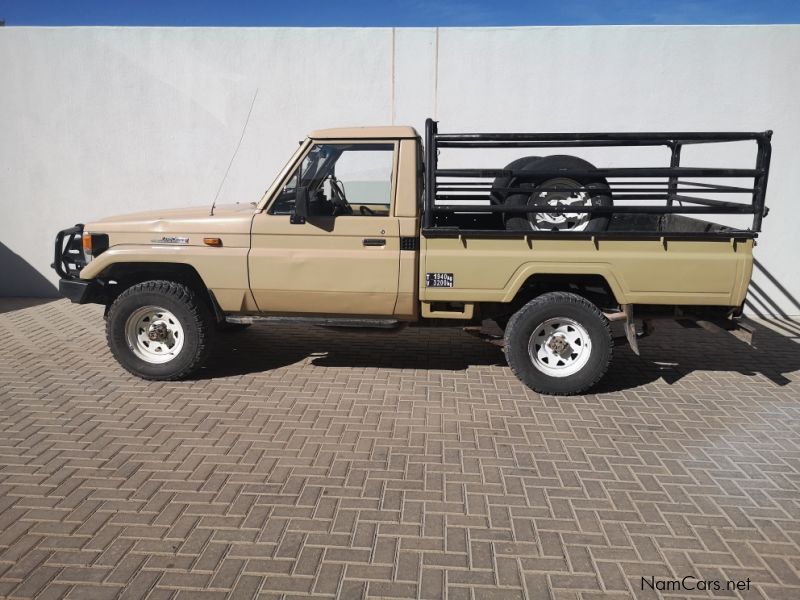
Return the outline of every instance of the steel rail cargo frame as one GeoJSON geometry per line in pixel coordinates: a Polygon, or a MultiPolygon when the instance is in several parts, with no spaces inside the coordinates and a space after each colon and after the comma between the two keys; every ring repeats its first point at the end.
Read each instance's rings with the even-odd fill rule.
{"type": "MultiPolygon", "coordinates": [[[[706,238],[756,238],[768,210],[765,204],[771,154],[772,131],[754,132],[633,132],[591,133],[438,133],[438,122],[427,118],[425,128],[424,187],[422,233],[427,237],[487,236],[496,237],[570,237],[625,238],[637,237],[706,238]],[[729,228],[713,231],[692,232],[680,231],[618,230],[589,232],[581,231],[510,231],[495,229],[465,229],[449,226],[437,226],[434,221],[435,213],[584,213],[608,215],[629,213],[642,214],[753,214],[752,227],[746,230],[729,228]],[[440,148],[574,148],[597,147],[645,147],[663,146],[671,150],[669,167],[603,168],[588,170],[526,171],[494,168],[442,169],[438,168],[438,153],[440,148]],[[600,176],[606,178],[662,178],[668,181],[630,181],[609,183],[611,194],[617,193],[620,200],[665,200],[662,206],[642,205],[574,207],[533,206],[507,207],[491,200],[492,184],[483,182],[440,182],[439,178],[482,178],[513,177],[524,180],[535,174],[536,178],[600,176]],[[736,142],[754,141],[757,146],[755,165],[752,169],[681,167],[681,150],[687,145],[736,142]],[[752,178],[750,187],[687,181],[680,179],[685,177],[702,178],[752,178]],[[749,194],[750,203],[734,202],[685,195],[689,193],[749,194]],[[488,205],[447,204],[458,200],[490,200],[488,205]],[[487,196],[473,195],[485,191],[487,196]],[[684,201],[694,206],[683,206],[684,201]]],[[[534,188],[506,187],[502,191],[514,193],[531,193],[534,188]]],[[[586,185],[575,190],[592,191],[586,185]]],[[[537,191],[556,191],[539,187],[537,191]]]]}

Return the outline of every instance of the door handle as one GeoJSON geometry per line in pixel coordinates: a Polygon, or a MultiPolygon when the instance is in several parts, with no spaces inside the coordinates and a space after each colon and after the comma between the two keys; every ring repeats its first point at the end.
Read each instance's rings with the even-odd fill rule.
{"type": "Polygon", "coordinates": [[[367,247],[368,246],[373,247],[382,246],[386,246],[386,239],[382,238],[364,238],[362,241],[363,246],[367,247]]]}

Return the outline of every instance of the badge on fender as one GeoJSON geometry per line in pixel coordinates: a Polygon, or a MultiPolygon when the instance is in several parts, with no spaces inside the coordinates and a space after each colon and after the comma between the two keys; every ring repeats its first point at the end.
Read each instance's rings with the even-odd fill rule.
{"type": "Polygon", "coordinates": [[[164,236],[158,239],[152,239],[151,242],[158,244],[189,244],[189,237],[164,236]]]}

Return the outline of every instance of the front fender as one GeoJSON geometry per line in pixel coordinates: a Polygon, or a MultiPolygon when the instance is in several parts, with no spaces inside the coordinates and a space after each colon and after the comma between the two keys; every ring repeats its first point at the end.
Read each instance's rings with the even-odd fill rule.
{"type": "Polygon", "coordinates": [[[249,248],[243,247],[177,246],[157,245],[131,245],[113,246],[91,261],[80,272],[80,280],[91,280],[103,277],[113,265],[133,263],[153,263],[154,276],[157,277],[158,263],[190,265],[196,271],[207,288],[211,290],[223,311],[232,312],[251,310],[256,306],[249,291],[247,256],[249,248]]]}

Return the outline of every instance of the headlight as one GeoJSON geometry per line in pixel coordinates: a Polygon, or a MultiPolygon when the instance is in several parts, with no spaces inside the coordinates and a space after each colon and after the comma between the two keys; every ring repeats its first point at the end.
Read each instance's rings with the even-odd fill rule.
{"type": "Polygon", "coordinates": [[[109,247],[108,234],[100,234],[84,232],[82,238],[82,244],[84,256],[87,264],[94,257],[98,256],[109,247]]]}

